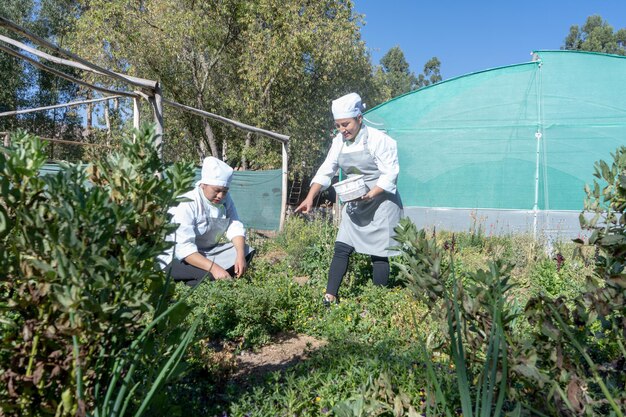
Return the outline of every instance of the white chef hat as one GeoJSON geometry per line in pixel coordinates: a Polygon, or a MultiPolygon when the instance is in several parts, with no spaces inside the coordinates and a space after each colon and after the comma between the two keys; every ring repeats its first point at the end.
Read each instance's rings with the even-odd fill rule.
{"type": "Polygon", "coordinates": [[[206,157],[203,162],[201,174],[201,179],[195,184],[198,185],[202,184],[225,187],[230,187],[230,183],[232,179],[233,170],[229,165],[214,157],[206,157]]]}
{"type": "Polygon", "coordinates": [[[339,119],[352,118],[356,117],[362,114],[363,106],[361,98],[358,93],[350,93],[332,101],[332,109],[333,117],[335,120],[339,119]]]}

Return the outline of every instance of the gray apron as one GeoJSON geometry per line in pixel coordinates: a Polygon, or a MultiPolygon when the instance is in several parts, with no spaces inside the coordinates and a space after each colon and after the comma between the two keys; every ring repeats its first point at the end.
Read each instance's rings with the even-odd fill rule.
{"type": "MultiPolygon", "coordinates": [[[[371,200],[365,201],[358,200],[346,203],[343,208],[341,222],[336,240],[354,247],[357,253],[384,257],[398,255],[398,251],[391,251],[387,249],[398,244],[393,238],[395,227],[398,223],[403,213],[401,199],[399,193],[392,194],[385,191],[371,200]]],[[[338,165],[348,177],[362,174],[366,184],[370,190],[375,186],[381,173],[378,169],[373,156],[369,152],[367,140],[367,131],[363,137],[363,150],[346,154],[340,154],[338,158],[338,165]]]]}
{"type": "MultiPolygon", "coordinates": [[[[237,254],[236,249],[231,242],[227,242],[219,243],[224,237],[230,223],[230,218],[213,217],[209,216],[211,203],[205,198],[199,186],[198,190],[208,225],[205,231],[198,230],[198,234],[195,241],[199,253],[226,270],[235,264],[237,254]]],[[[225,210],[224,205],[212,205],[218,208],[221,215],[225,210]]],[[[249,255],[250,249],[246,243],[244,256],[249,255]]]]}

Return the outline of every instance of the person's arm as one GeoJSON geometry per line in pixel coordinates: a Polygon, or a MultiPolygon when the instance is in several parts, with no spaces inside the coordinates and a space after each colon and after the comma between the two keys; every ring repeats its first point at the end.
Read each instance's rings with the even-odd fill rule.
{"type": "Polygon", "coordinates": [[[198,268],[209,272],[214,279],[225,279],[232,278],[226,270],[216,263],[210,260],[198,252],[194,252],[183,259],[187,262],[187,263],[198,268]]]}
{"type": "Polygon", "coordinates": [[[234,266],[234,272],[236,277],[240,277],[246,272],[247,268],[247,263],[245,255],[245,236],[237,236],[232,239],[233,245],[236,251],[236,258],[234,266]]]}
{"type": "Polygon", "coordinates": [[[302,202],[295,210],[296,214],[298,212],[308,213],[313,207],[314,199],[319,193],[322,189],[322,185],[318,183],[312,183],[312,184],[308,193],[304,200],[302,202]]]}
{"type": "Polygon", "coordinates": [[[224,204],[226,209],[226,216],[230,219],[230,223],[226,233],[226,238],[231,241],[236,251],[236,257],[234,267],[234,273],[237,278],[241,276],[247,271],[247,265],[245,249],[245,236],[246,232],[243,224],[239,219],[237,211],[232,198],[228,195],[224,204]]]}
{"type": "Polygon", "coordinates": [[[377,136],[372,135],[370,139],[371,146],[370,151],[381,174],[377,181],[376,186],[372,188],[368,194],[374,194],[369,197],[371,198],[385,191],[395,195],[397,188],[397,179],[399,172],[398,154],[396,141],[382,132],[378,132],[377,136]]]}
{"type": "Polygon", "coordinates": [[[294,211],[306,213],[312,209],[315,197],[322,191],[326,189],[331,185],[331,181],[338,169],[338,158],[342,148],[343,142],[339,135],[333,139],[331,147],[323,164],[320,166],[311,182],[311,186],[307,195],[300,205],[294,211]]]}

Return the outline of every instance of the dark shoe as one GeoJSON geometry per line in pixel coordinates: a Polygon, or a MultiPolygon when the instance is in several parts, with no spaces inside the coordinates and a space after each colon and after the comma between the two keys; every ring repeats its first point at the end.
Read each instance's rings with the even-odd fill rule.
{"type": "Polygon", "coordinates": [[[331,298],[327,293],[323,298],[323,303],[324,307],[329,308],[330,308],[330,306],[334,304],[338,304],[338,299],[337,297],[331,298]]]}

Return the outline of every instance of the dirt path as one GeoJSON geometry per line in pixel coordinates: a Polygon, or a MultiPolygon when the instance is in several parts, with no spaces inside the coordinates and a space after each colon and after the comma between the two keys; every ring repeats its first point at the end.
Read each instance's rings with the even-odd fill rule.
{"type": "Polygon", "coordinates": [[[242,352],[237,358],[236,368],[231,378],[241,381],[249,381],[261,378],[268,373],[276,371],[282,371],[307,358],[309,354],[324,346],[326,342],[307,335],[295,334],[285,334],[278,337],[274,343],[263,347],[255,352],[242,352]]]}

